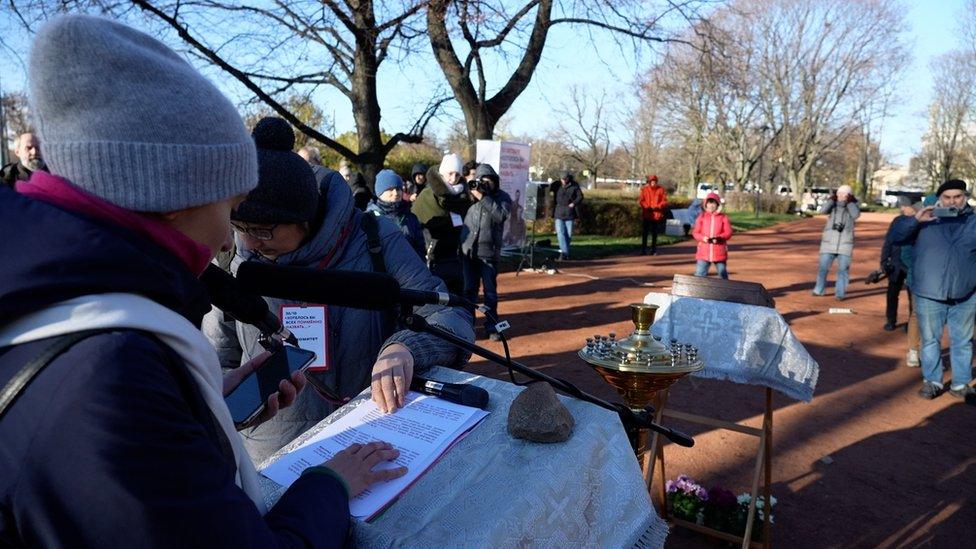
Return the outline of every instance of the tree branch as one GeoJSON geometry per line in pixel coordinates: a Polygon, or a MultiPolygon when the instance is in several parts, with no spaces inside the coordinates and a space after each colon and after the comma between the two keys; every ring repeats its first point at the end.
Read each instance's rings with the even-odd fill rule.
{"type": "Polygon", "coordinates": [[[185,42],[196,49],[213,63],[231,75],[263,101],[282,117],[308,136],[319,141],[353,162],[359,162],[359,155],[343,145],[331,139],[315,129],[310,127],[304,123],[267,93],[243,72],[230,64],[215,52],[193,37],[185,27],[181,25],[179,21],[168,15],[145,0],[131,0],[134,4],[144,11],[148,12],[172,27],[185,42]]]}

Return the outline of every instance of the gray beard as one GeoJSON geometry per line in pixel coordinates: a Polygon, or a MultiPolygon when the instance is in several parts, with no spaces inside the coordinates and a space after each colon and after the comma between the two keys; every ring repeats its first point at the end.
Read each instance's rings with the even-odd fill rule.
{"type": "Polygon", "coordinates": [[[21,164],[26,168],[31,171],[36,171],[41,165],[41,159],[28,160],[24,161],[26,160],[21,159],[21,164]]]}

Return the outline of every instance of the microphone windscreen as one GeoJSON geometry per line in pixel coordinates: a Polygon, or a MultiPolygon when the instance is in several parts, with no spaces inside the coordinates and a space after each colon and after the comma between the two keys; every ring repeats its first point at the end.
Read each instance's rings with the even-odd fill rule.
{"type": "Polygon", "coordinates": [[[269,310],[265,301],[260,296],[245,293],[236,279],[217,265],[210,264],[199,278],[207,289],[210,295],[212,303],[218,308],[242,322],[250,324],[258,324],[264,320],[269,310]]]}
{"type": "Polygon", "coordinates": [[[460,404],[477,408],[484,409],[486,408],[489,400],[489,393],[483,388],[476,386],[467,384],[462,386],[460,393],[460,404]]]}
{"type": "Polygon", "coordinates": [[[395,278],[387,274],[370,272],[331,270],[320,270],[307,267],[285,266],[250,261],[240,264],[237,273],[237,279],[243,289],[259,295],[301,302],[363,309],[384,310],[394,307],[398,301],[400,287],[395,278]]]}

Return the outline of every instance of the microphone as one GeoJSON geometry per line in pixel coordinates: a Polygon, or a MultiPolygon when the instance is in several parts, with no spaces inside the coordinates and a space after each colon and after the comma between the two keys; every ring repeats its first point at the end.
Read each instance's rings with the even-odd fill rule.
{"type": "Polygon", "coordinates": [[[473,304],[461,297],[445,292],[423,291],[402,288],[395,277],[384,273],[336,270],[319,270],[305,267],[283,266],[251,261],[240,264],[237,273],[237,281],[244,290],[260,295],[311,303],[334,305],[351,308],[375,310],[388,310],[399,304],[412,305],[436,304],[469,308],[474,308],[473,304]]]}
{"type": "Polygon", "coordinates": [[[265,300],[259,295],[246,293],[234,277],[216,265],[210,263],[200,278],[201,282],[206,286],[214,305],[238,321],[255,326],[265,335],[278,338],[298,347],[297,338],[283,327],[277,316],[271,312],[265,300]]]}
{"type": "Polygon", "coordinates": [[[475,385],[463,384],[445,383],[414,376],[410,386],[412,390],[443,399],[458,404],[485,409],[489,401],[489,393],[484,389],[475,385]]]}

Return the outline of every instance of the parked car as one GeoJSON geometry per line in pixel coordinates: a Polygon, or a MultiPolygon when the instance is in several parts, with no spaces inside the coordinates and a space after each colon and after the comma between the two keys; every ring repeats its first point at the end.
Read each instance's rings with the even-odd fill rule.
{"type": "Polygon", "coordinates": [[[695,197],[701,200],[705,199],[709,193],[713,192],[717,192],[718,187],[716,185],[709,183],[700,182],[697,186],[696,191],[696,195],[695,197]]]}

